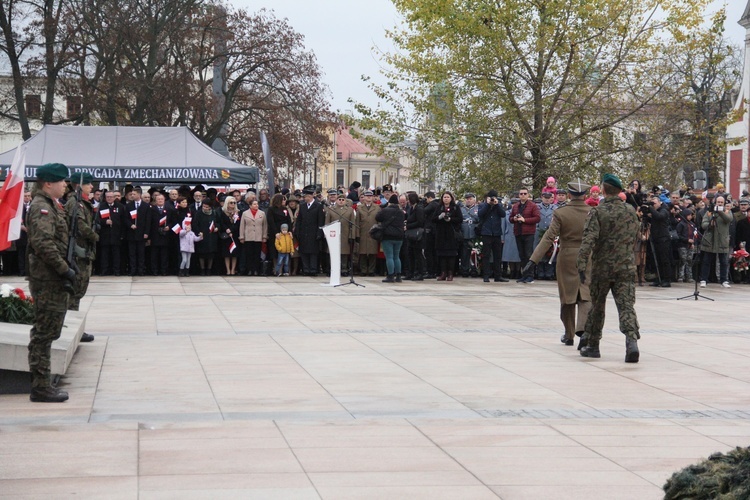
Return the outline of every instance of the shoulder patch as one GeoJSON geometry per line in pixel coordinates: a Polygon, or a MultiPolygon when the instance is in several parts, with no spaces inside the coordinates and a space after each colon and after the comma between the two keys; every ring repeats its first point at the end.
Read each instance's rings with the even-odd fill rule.
{"type": "Polygon", "coordinates": [[[40,212],[41,214],[46,215],[50,212],[46,209],[41,209],[40,212]]]}

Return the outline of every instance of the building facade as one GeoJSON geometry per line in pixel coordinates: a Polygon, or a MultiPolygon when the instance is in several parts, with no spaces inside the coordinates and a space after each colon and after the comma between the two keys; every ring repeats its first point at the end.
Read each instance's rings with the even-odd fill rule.
{"type": "Polygon", "coordinates": [[[734,107],[734,111],[743,110],[741,118],[727,128],[727,139],[738,139],[738,144],[730,144],[727,149],[727,167],[725,172],[726,188],[735,198],[750,190],[750,175],[748,169],[750,162],[750,113],[747,108],[750,104],[750,0],[749,0],[739,24],[746,29],[743,77],[738,98],[734,107]]]}

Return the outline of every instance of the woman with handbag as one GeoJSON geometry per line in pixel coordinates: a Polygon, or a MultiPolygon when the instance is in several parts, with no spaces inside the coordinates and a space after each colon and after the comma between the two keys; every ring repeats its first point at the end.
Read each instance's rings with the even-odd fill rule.
{"type": "Polygon", "coordinates": [[[409,268],[411,271],[411,275],[404,278],[416,281],[421,281],[424,279],[425,267],[425,259],[423,249],[425,216],[424,213],[424,207],[420,204],[419,195],[413,191],[408,194],[408,201],[406,227],[406,238],[408,241],[408,252],[409,268]]]}
{"type": "Polygon", "coordinates": [[[405,215],[399,205],[397,194],[392,194],[388,201],[388,205],[377,213],[376,217],[376,221],[382,224],[383,232],[383,237],[381,243],[386,258],[387,276],[382,281],[386,283],[401,282],[401,269],[400,250],[404,240],[405,222],[405,215]]]}
{"type": "Polygon", "coordinates": [[[461,236],[461,230],[462,216],[460,208],[457,206],[454,195],[448,191],[444,191],[440,198],[441,201],[432,217],[435,224],[435,249],[438,257],[441,273],[436,280],[440,281],[453,281],[454,274],[461,236]]]}

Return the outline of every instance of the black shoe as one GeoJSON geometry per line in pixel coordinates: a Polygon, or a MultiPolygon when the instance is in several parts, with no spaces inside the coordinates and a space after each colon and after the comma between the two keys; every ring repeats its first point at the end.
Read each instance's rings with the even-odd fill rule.
{"type": "Polygon", "coordinates": [[[400,274],[396,274],[395,278],[395,282],[397,283],[401,283],[402,282],[402,278],[401,278],[400,274]]]}
{"type": "Polygon", "coordinates": [[[659,286],[664,288],[668,288],[671,287],[671,283],[667,281],[668,282],[662,282],[659,286]]]}
{"type": "Polygon", "coordinates": [[[382,280],[382,282],[387,283],[393,283],[395,282],[394,275],[387,275],[385,279],[382,280]]]}
{"type": "Polygon", "coordinates": [[[637,363],[639,360],[639,351],[637,343],[637,340],[626,339],[626,352],[625,363],[637,363]]]}
{"type": "Polygon", "coordinates": [[[661,286],[661,282],[657,281],[655,281],[651,283],[648,285],[652,287],[657,287],[661,286]]]}
{"type": "Polygon", "coordinates": [[[576,331],[575,334],[575,336],[579,337],[579,338],[583,336],[584,332],[585,331],[576,331]]]}
{"type": "Polygon", "coordinates": [[[490,282],[490,279],[488,278],[483,278],[483,282],[488,283],[490,282]]]}
{"type": "Polygon", "coordinates": [[[94,340],[94,336],[85,332],[84,331],[80,339],[80,342],[93,342],[94,340]]]}
{"type": "Polygon", "coordinates": [[[562,335],[560,339],[561,343],[562,343],[567,346],[572,346],[574,345],[574,341],[571,337],[570,339],[565,336],[567,335],[562,335]]]}
{"type": "Polygon", "coordinates": [[[587,345],[580,350],[580,354],[582,357],[597,358],[601,358],[600,352],[598,346],[589,346],[587,345]]]}
{"type": "Polygon", "coordinates": [[[580,351],[582,348],[587,346],[588,345],[588,341],[585,337],[581,337],[578,344],[577,349],[578,350],[580,351]]]}
{"type": "Polygon", "coordinates": [[[56,403],[63,402],[69,399],[68,393],[59,389],[51,387],[45,387],[41,388],[32,388],[30,395],[30,402],[45,402],[56,403]]]}
{"type": "Polygon", "coordinates": [[[413,279],[413,276],[411,275],[406,275],[401,278],[401,279],[405,281],[409,281],[413,279]]]}
{"type": "Polygon", "coordinates": [[[422,281],[425,279],[420,275],[412,278],[412,281],[422,281]]]}
{"type": "Polygon", "coordinates": [[[501,277],[502,278],[496,278],[495,277],[494,282],[509,282],[509,280],[501,277]]]}

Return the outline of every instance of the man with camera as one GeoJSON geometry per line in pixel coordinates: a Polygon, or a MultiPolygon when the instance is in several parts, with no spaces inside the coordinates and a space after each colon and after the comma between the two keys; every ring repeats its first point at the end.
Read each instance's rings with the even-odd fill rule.
{"type": "Polygon", "coordinates": [[[658,195],[652,195],[649,200],[642,208],[642,213],[648,217],[650,222],[650,237],[654,254],[655,263],[657,267],[657,278],[649,286],[660,287],[671,287],[672,266],[671,265],[671,246],[669,229],[670,213],[666,205],[658,195]]]}
{"type": "Polygon", "coordinates": [[[482,241],[482,268],[483,280],[485,283],[490,281],[490,257],[492,260],[492,272],[495,282],[509,282],[501,274],[502,248],[503,242],[502,238],[503,232],[502,223],[505,218],[506,213],[498,198],[498,192],[495,190],[490,190],[485,198],[485,202],[480,205],[478,210],[479,230],[479,235],[482,241]]]}
{"type": "Polygon", "coordinates": [[[726,205],[724,197],[716,195],[713,203],[708,205],[706,213],[703,218],[701,224],[704,231],[700,247],[702,254],[700,287],[705,288],[708,278],[712,262],[718,257],[720,270],[720,282],[724,288],[730,288],[728,280],[728,254],[730,250],[730,233],[729,228],[733,218],[730,206],[726,205]]]}

